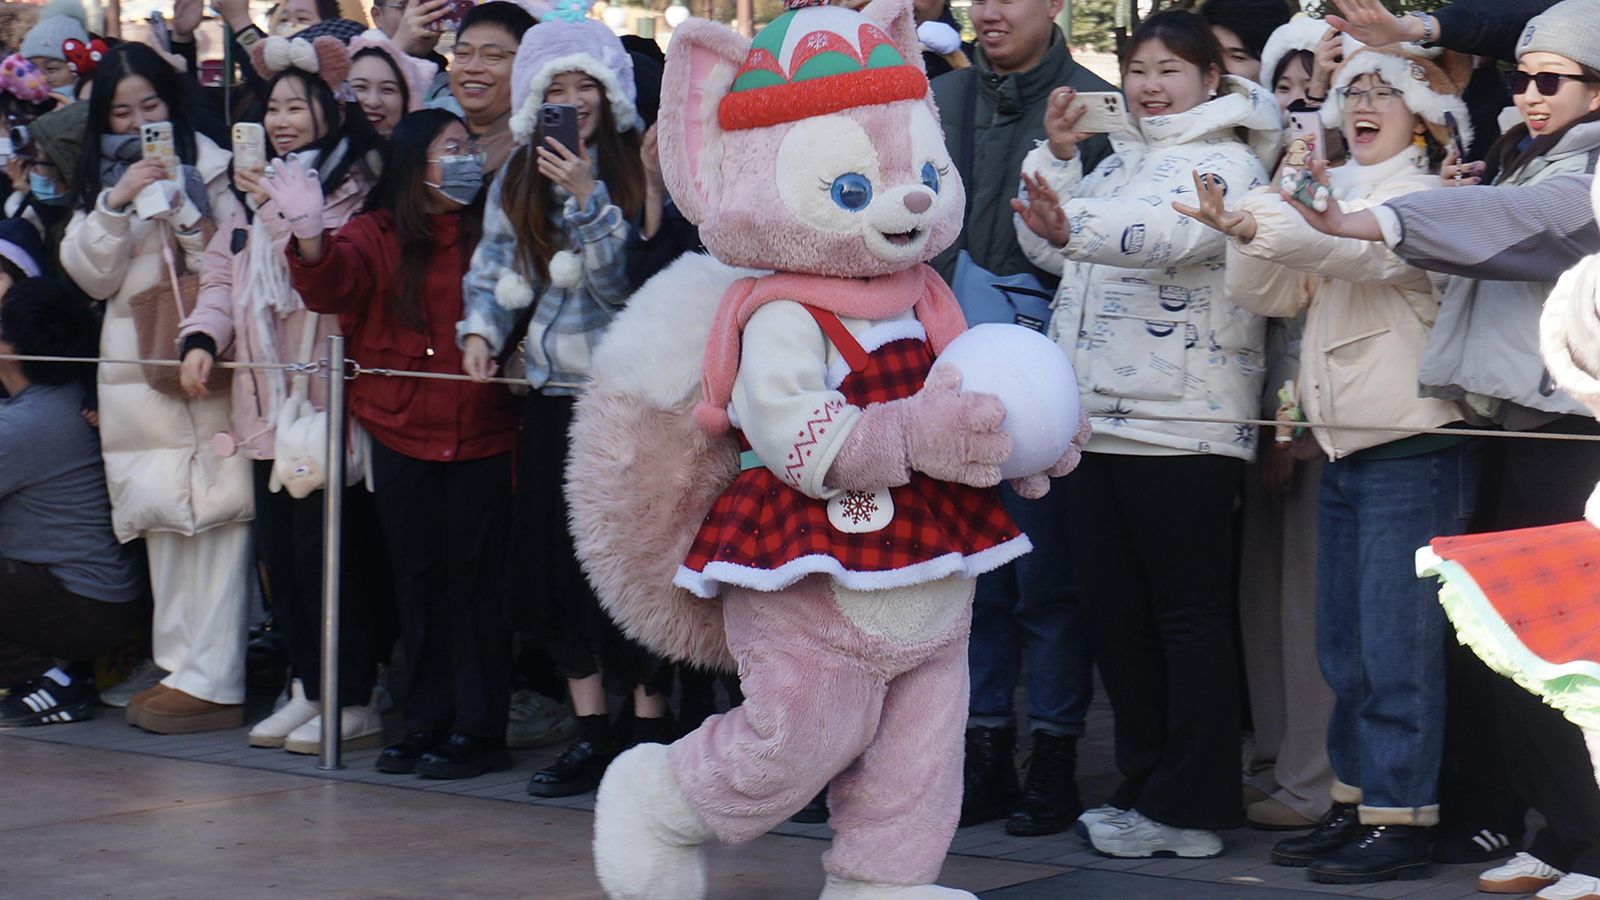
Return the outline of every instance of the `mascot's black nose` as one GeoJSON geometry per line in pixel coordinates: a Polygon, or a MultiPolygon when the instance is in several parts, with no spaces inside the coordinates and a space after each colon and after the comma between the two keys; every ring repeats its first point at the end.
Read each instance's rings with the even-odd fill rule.
{"type": "Polygon", "coordinates": [[[931,207],[933,200],[931,196],[923,191],[914,191],[904,196],[904,203],[907,209],[914,214],[922,214],[931,207]]]}

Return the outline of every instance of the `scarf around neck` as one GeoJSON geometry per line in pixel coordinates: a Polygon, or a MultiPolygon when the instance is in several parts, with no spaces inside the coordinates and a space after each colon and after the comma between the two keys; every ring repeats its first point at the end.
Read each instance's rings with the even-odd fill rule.
{"type": "MultiPolygon", "coordinates": [[[[131,165],[142,159],[142,142],[139,134],[102,134],[100,138],[100,176],[102,188],[108,188],[118,183],[131,165]]],[[[211,217],[211,207],[204,180],[194,165],[180,164],[180,173],[185,194],[190,202],[206,218],[211,217]]]]}

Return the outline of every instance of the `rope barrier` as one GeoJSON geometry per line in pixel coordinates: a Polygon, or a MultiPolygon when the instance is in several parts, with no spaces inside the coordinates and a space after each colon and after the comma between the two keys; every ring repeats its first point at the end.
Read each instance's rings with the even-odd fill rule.
{"type": "MultiPolygon", "coordinates": [[[[1110,419],[1224,425],[1268,427],[1291,424],[1295,427],[1347,431],[1376,432],[1414,435],[1423,434],[1468,437],[1589,442],[1600,442],[1600,435],[1441,427],[1437,428],[1400,427],[1389,425],[1342,423],[1281,422],[1268,419],[1167,415],[1152,413],[1120,412],[1114,415],[1091,416],[1092,419],[1110,419]]],[[[527,379],[498,377],[477,381],[466,374],[416,371],[364,366],[353,360],[346,360],[344,381],[351,381],[363,375],[494,384],[528,387],[527,379]]],[[[174,366],[182,365],[178,360],[90,358],[9,354],[0,354],[0,360],[26,362],[174,366]]],[[[303,363],[269,363],[215,362],[218,367],[237,370],[268,370],[325,377],[330,367],[327,358],[303,363]]],[[[548,382],[541,386],[581,391],[585,385],[560,382],[548,382]]]]}

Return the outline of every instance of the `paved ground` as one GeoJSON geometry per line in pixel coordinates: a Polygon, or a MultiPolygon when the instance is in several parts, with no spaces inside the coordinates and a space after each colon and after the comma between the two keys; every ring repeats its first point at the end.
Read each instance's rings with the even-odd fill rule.
{"type": "MultiPolygon", "coordinates": [[[[599,898],[588,849],[591,797],[535,802],[522,792],[528,774],[554,756],[556,749],[519,752],[517,769],[468,781],[448,782],[381,775],[372,769],[373,750],[348,754],[342,771],[320,772],[314,758],[247,748],[243,731],[163,738],[128,728],[115,710],[104,710],[91,722],[0,733],[0,898],[301,898],[475,897],[599,898]]],[[[1243,829],[1225,835],[1230,850],[1220,859],[1123,861],[1099,857],[1070,835],[1025,839],[1007,837],[998,822],[959,831],[943,874],[943,881],[997,900],[1181,898],[1185,900],[1305,900],[1317,894],[1425,900],[1476,897],[1474,867],[1440,867],[1431,880],[1342,888],[1311,884],[1301,871],[1268,865],[1266,853],[1275,836],[1243,829]]],[[[718,847],[711,854],[714,898],[812,898],[821,887],[817,857],[825,848],[827,826],[784,825],[775,833],[743,847],[718,847]]],[[[1096,704],[1080,769],[1086,801],[1097,804],[1115,784],[1109,744],[1109,711],[1096,704]]]]}

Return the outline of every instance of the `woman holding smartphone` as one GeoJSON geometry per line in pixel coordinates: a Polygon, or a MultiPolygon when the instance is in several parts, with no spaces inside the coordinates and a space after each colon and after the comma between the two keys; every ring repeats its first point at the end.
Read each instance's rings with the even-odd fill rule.
{"type": "MultiPolygon", "coordinates": [[[[228,397],[177,398],[160,393],[147,383],[138,365],[102,364],[98,374],[101,439],[116,535],[123,543],[143,536],[148,552],[154,604],[153,659],[168,675],[156,686],[135,696],[126,709],[130,723],[161,734],[238,728],[243,717],[246,614],[251,553],[249,521],[253,512],[248,463],[241,457],[223,458],[213,450],[211,437],[230,428],[228,397]]],[[[106,303],[100,350],[104,358],[138,359],[140,342],[130,302],[136,295],[169,282],[168,258],[181,258],[191,272],[199,270],[212,223],[232,216],[236,200],[228,186],[228,154],[190,126],[183,79],[149,47],[131,42],[110,50],[95,73],[75,190],[76,208],[60,246],[63,270],[91,297],[106,303]],[[145,125],[163,125],[178,164],[174,179],[160,157],[142,158],[141,129],[145,125]]]]}
{"type": "MultiPolygon", "coordinates": [[[[289,61],[293,55],[257,53],[256,69],[267,82],[265,116],[260,126],[235,125],[234,183],[246,202],[221,221],[203,259],[201,290],[194,311],[180,327],[183,390],[192,398],[208,395],[207,382],[219,355],[240,362],[276,364],[303,362],[308,336],[314,360],[325,351],[327,335],[338,333],[337,317],[311,314],[291,285],[284,250],[291,238],[290,224],[261,186],[266,164],[248,162],[246,157],[292,159],[317,172],[325,198],[323,227],[336,230],[358,211],[375,181],[381,162],[377,148],[381,141],[356,103],[340,102],[334,93],[343,85],[326,80],[349,65],[349,51],[319,23],[304,30],[296,40],[314,41],[323,70],[315,74],[292,63],[277,70],[265,60],[289,61]]],[[[232,379],[233,427],[227,438],[231,451],[250,461],[254,474],[257,554],[267,573],[276,625],[286,638],[291,674],[288,702],[249,732],[250,745],[314,754],[320,747],[320,628],[323,495],[319,489],[297,500],[273,485],[276,425],[291,395],[293,376],[281,370],[238,370],[232,379]]],[[[382,721],[372,702],[376,664],[373,642],[372,576],[376,522],[364,490],[346,490],[341,617],[340,682],[341,735],[347,749],[373,745],[381,741],[382,721]]],[[[308,380],[309,399],[319,410],[326,402],[326,380],[308,380]]],[[[262,44],[287,41],[273,36],[262,44]]]]}
{"type": "MultiPolygon", "coordinates": [[[[1314,881],[1353,883],[1422,876],[1430,865],[1427,828],[1439,823],[1438,776],[1444,735],[1445,619],[1433,587],[1415,578],[1414,550],[1435,536],[1462,533],[1473,510],[1478,476],[1476,447],[1460,436],[1414,433],[1460,421],[1460,412],[1451,402],[1416,396],[1415,374],[1440,302],[1428,275],[1380,245],[1323,236],[1306,224],[1273,187],[1251,193],[1229,212],[1219,191],[1202,184],[1199,208],[1178,202],[1174,208],[1229,236],[1226,285],[1233,302],[1267,316],[1307,315],[1301,358],[1299,403],[1310,423],[1393,424],[1395,432],[1310,429],[1326,457],[1318,497],[1316,656],[1336,699],[1327,733],[1334,805],[1311,835],[1278,843],[1272,858],[1281,865],[1308,867],[1314,881]]],[[[1350,160],[1332,172],[1332,195],[1341,203],[1368,206],[1431,187],[1450,140],[1445,115],[1467,119],[1458,93],[1470,74],[1470,61],[1449,53],[1428,59],[1397,48],[1363,48],[1351,54],[1333,77],[1332,113],[1340,117],[1350,160]]]]}
{"type": "Polygon", "coordinates": [[[1024,201],[1016,202],[1020,246],[1038,266],[1063,273],[1048,331],[1072,360],[1094,428],[1079,472],[1067,481],[1072,559],[1091,642],[1116,718],[1116,755],[1124,781],[1106,804],[1079,817],[1094,848],[1117,857],[1214,857],[1224,849],[1216,830],[1241,825],[1239,773],[1240,711],[1232,578],[1234,508],[1247,463],[1255,456],[1255,428],[1153,420],[1139,414],[1254,418],[1262,389],[1264,320],[1228,301],[1221,282],[1225,240],[1169,208],[1170,197],[1194,191],[1189,172],[1198,167],[1237,196],[1267,181],[1262,160],[1275,160],[1283,126],[1278,106],[1261,87],[1226,74],[1222,50],[1204,20],[1188,12],[1168,12],[1148,19],[1131,38],[1123,80],[1132,127],[1109,134],[1115,152],[1085,176],[1078,153],[1077,109],[1069,92],[1059,89],[1045,115],[1047,141],[1023,162],[1024,201]]]}
{"type": "Polygon", "coordinates": [[[624,638],[599,606],[577,564],[567,526],[562,483],[573,403],[587,381],[591,350],[630,293],[624,249],[641,212],[646,191],[630,57],[608,28],[574,10],[557,10],[526,33],[514,65],[512,129],[519,144],[491,187],[482,240],[465,281],[465,314],[458,328],[468,375],[489,377],[525,321],[527,373],[532,389],[525,406],[513,540],[515,558],[527,561],[515,571],[513,584],[531,594],[539,634],[568,683],[579,727],[578,738],[554,765],[532,776],[528,791],[537,796],[567,796],[593,790],[618,747],[607,721],[606,688],[634,696],[635,740],[666,740],[664,682],[671,672],[642,648],[624,638]],[[569,146],[545,131],[576,116],[576,146],[569,146]]]}
{"type": "MultiPolygon", "coordinates": [[[[460,779],[511,767],[504,743],[511,676],[504,571],[516,430],[514,401],[506,387],[453,380],[365,376],[349,383],[349,410],[371,436],[371,469],[375,503],[393,571],[406,657],[405,739],[384,749],[375,764],[380,772],[460,779]]],[[[315,177],[297,160],[286,161],[261,184],[295,235],[287,250],[292,286],[311,311],[338,316],[351,356],[365,366],[459,375],[462,363],[453,332],[462,312],[461,282],[480,224],[481,159],[468,153],[469,136],[462,121],[447,111],[427,109],[404,116],[394,131],[381,175],[360,212],[335,233],[328,230],[325,194],[315,177]]]]}

